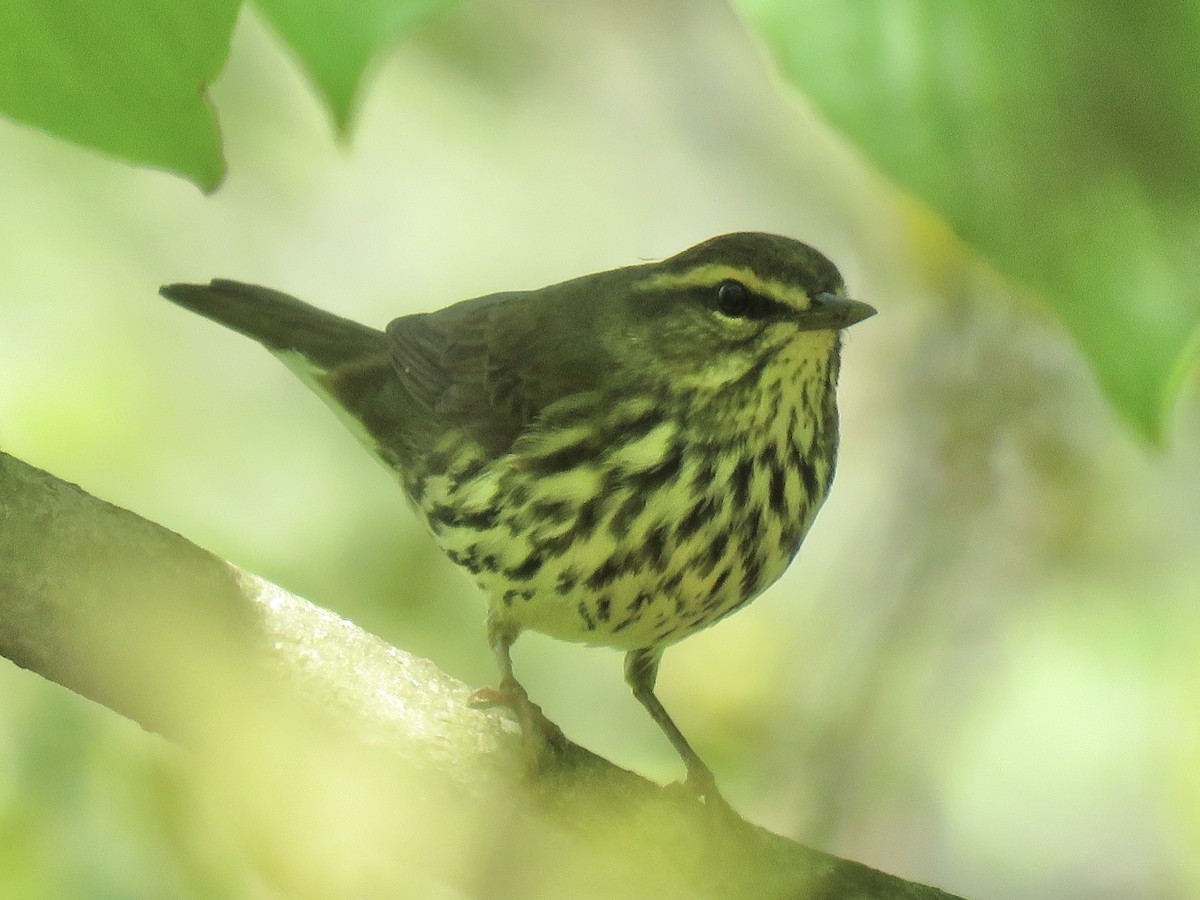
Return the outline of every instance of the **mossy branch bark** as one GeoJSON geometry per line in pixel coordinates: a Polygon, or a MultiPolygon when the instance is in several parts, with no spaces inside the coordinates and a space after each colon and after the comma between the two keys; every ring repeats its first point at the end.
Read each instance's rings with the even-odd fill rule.
{"type": "Polygon", "coordinates": [[[502,714],[471,708],[468,687],[338,617],[224,562],[166,529],[0,452],[0,654],[193,750],[200,776],[222,797],[225,814],[284,895],[306,897],[461,895],[488,897],[703,896],[707,897],[946,898],[951,895],[804,847],[743,822],[718,819],[684,795],[651,783],[577,747],[533,778],[524,776],[515,726],[502,714]]]}

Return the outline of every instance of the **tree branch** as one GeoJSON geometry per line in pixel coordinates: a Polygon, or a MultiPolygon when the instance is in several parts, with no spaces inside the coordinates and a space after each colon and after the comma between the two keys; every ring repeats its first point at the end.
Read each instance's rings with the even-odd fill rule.
{"type": "Polygon", "coordinates": [[[503,714],[471,708],[467,686],[318,607],[231,566],[169,531],[0,452],[0,654],[193,750],[199,773],[223,801],[224,814],[283,892],[298,897],[421,895],[450,888],[468,896],[575,897],[637,896],[947,898],[951,895],[806,848],[747,823],[719,818],[681,793],[660,787],[574,746],[532,778],[524,775],[516,726],[503,714]]]}

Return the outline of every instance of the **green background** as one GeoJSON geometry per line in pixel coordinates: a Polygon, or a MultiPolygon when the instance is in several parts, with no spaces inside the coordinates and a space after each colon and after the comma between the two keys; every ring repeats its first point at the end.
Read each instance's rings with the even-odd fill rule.
{"type": "MultiPolygon", "coordinates": [[[[748,228],[786,232],[823,248],[880,315],[848,335],[842,388],[843,454],[833,495],[791,571],[753,607],[666,654],[661,693],[738,808],[757,821],[818,847],[969,896],[1187,897],[1200,892],[1199,590],[1200,394],[1187,351],[1197,320],[1195,4],[1140,6],[1134,23],[1118,4],[1046,3],[607,3],[561,7],[533,2],[369,3],[350,21],[338,4],[260,4],[239,14],[232,3],[53,4],[19,0],[0,12],[0,107],[15,122],[0,121],[0,447],[154,520],[480,685],[494,679],[478,595],[425,537],[386,475],[280,365],[249,343],[158,300],[158,283],[226,276],[267,283],[371,324],[493,290],[529,287],[673,252],[717,232],[748,228]]],[[[0,663],[0,897],[274,896],[229,835],[179,752],[101,709],[0,663]]],[[[664,781],[679,775],[677,760],[622,684],[619,655],[530,637],[519,642],[515,661],[532,694],[574,739],[664,781]]]]}

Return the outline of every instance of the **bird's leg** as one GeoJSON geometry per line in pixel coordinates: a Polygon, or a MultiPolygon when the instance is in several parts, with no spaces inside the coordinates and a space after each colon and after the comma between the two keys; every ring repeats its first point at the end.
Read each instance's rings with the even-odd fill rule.
{"type": "Polygon", "coordinates": [[[687,770],[686,787],[702,798],[707,805],[722,809],[730,809],[718,790],[713,773],[697,754],[669,715],[654,691],[662,650],[648,648],[630,651],[625,657],[625,677],[635,696],[666,735],[684,762],[687,770]]]}
{"type": "Polygon", "coordinates": [[[526,691],[513,674],[510,649],[520,630],[490,617],[487,624],[489,641],[496,658],[501,677],[499,688],[481,687],[472,693],[470,703],[476,706],[503,706],[512,710],[516,715],[521,728],[527,763],[532,771],[536,771],[546,750],[560,751],[570,743],[560,728],[546,717],[538,706],[531,701],[526,691]]]}

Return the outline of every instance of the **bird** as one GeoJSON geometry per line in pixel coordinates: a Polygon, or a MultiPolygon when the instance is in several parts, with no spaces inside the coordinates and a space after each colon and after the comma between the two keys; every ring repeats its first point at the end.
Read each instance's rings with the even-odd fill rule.
{"type": "Polygon", "coordinates": [[[839,438],[836,393],[844,329],[875,314],[874,306],[849,297],[839,269],[816,248],[782,235],[740,231],[711,238],[670,257],[595,273],[537,289],[493,293],[430,312],[401,316],[381,330],[340,317],[270,288],[228,280],[162,286],[163,297],[259,342],[316,392],[390,471],[446,556],[468,572],[487,598],[486,630],[501,676],[496,696],[515,709],[525,733],[549,725],[514,674],[510,648],[523,630],[625,652],[624,675],[635,696],[673,745],[686,767],[685,783],[703,802],[722,803],[714,775],[679,729],[654,691],[664,649],[744,607],[778,578],[792,561],[832,485],[839,438]]]}

